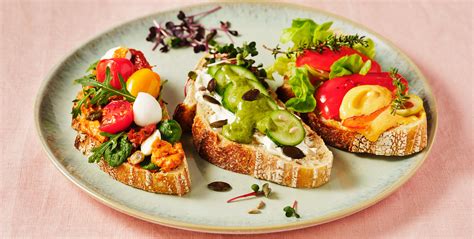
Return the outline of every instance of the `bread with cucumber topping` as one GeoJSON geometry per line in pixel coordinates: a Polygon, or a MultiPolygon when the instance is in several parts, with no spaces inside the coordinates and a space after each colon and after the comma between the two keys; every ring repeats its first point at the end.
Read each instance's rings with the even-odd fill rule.
{"type": "Polygon", "coordinates": [[[186,87],[186,97],[183,103],[179,104],[174,113],[174,119],[180,122],[184,129],[191,129],[195,146],[200,156],[215,165],[224,169],[277,183],[281,185],[298,188],[311,188],[318,187],[329,181],[331,171],[333,156],[319,136],[297,116],[284,109],[283,104],[276,99],[276,94],[265,87],[247,68],[227,63],[207,66],[208,61],[203,59],[187,82],[186,87]]]}

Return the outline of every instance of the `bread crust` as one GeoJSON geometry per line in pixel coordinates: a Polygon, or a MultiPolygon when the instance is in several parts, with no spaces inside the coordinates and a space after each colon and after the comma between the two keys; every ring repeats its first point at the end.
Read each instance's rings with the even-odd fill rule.
{"type": "MultiPolygon", "coordinates": [[[[271,181],[286,186],[300,188],[312,188],[321,186],[329,180],[332,164],[332,154],[323,144],[320,152],[325,155],[320,155],[326,161],[318,166],[298,164],[296,160],[286,160],[268,153],[261,147],[250,144],[240,144],[228,140],[212,129],[206,119],[202,118],[202,113],[199,112],[200,108],[198,106],[198,112],[195,117],[192,129],[194,145],[200,156],[215,165],[224,169],[235,172],[252,176],[256,178],[271,181]]],[[[309,137],[317,137],[314,132],[309,137]]]]}
{"type": "MultiPolygon", "coordinates": [[[[307,124],[321,136],[327,144],[350,152],[361,153],[366,153],[385,156],[404,156],[416,153],[424,149],[427,144],[427,121],[425,113],[416,122],[396,127],[388,130],[381,134],[377,141],[372,142],[359,133],[347,130],[341,127],[337,127],[331,124],[315,112],[299,114],[303,120],[307,124]]],[[[294,96],[290,86],[285,82],[282,86],[278,88],[277,92],[279,99],[286,101],[294,96]]]]}

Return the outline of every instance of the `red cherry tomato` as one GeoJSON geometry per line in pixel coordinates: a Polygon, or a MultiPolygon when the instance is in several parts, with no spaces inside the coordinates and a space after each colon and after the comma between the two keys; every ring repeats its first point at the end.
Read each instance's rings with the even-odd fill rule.
{"type": "Polygon", "coordinates": [[[105,80],[107,67],[109,67],[111,72],[112,77],[111,84],[115,89],[120,89],[121,87],[119,79],[118,74],[120,74],[125,82],[126,82],[129,77],[134,73],[135,69],[133,63],[129,60],[125,58],[114,58],[110,59],[106,59],[99,61],[96,68],[97,74],[97,81],[102,82],[105,80]]]}
{"type": "Polygon", "coordinates": [[[104,132],[114,134],[122,131],[128,128],[132,124],[133,120],[133,114],[132,105],[128,101],[122,100],[119,100],[111,102],[103,108],[101,125],[99,129],[104,132]]]}
{"type": "Polygon", "coordinates": [[[379,64],[374,60],[372,60],[363,54],[351,48],[347,47],[341,47],[339,51],[333,51],[326,49],[321,53],[314,51],[307,50],[302,53],[296,60],[296,66],[299,67],[305,65],[307,65],[315,69],[323,70],[329,72],[332,64],[336,61],[343,57],[348,55],[357,54],[361,56],[363,61],[371,60],[371,68],[368,72],[380,72],[381,68],[379,64]]]}
{"type": "MultiPolygon", "coordinates": [[[[343,98],[350,89],[360,85],[380,85],[394,92],[396,88],[393,84],[393,80],[388,72],[383,72],[379,73],[368,73],[366,76],[357,74],[335,78],[324,82],[318,89],[316,93],[317,108],[323,117],[327,119],[339,119],[339,111],[343,98]]],[[[401,82],[406,85],[406,91],[408,91],[408,82],[400,75],[397,76],[401,78],[401,82]]]]}

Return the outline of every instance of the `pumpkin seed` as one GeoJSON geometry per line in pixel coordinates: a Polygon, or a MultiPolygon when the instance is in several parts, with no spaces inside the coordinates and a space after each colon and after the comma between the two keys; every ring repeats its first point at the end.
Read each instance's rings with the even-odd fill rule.
{"type": "Polygon", "coordinates": [[[213,128],[220,128],[227,124],[228,123],[227,119],[223,119],[225,120],[220,120],[210,123],[210,126],[213,128]]]}
{"type": "Polygon", "coordinates": [[[212,97],[208,95],[203,95],[204,100],[208,101],[209,102],[214,104],[221,105],[219,101],[212,97]]]}
{"type": "Polygon", "coordinates": [[[207,186],[209,189],[215,191],[219,192],[223,192],[230,191],[232,189],[231,185],[225,182],[219,181],[214,181],[216,182],[209,183],[207,186]]]}
{"type": "Polygon", "coordinates": [[[208,84],[207,86],[207,90],[210,92],[214,92],[216,88],[216,81],[215,79],[211,79],[208,84]]]}
{"type": "Polygon", "coordinates": [[[253,101],[257,99],[260,93],[261,92],[257,89],[252,89],[243,94],[242,99],[246,101],[253,101]]]}
{"type": "Polygon", "coordinates": [[[282,149],[283,153],[287,156],[294,159],[300,159],[305,157],[305,154],[298,148],[294,146],[283,146],[282,149]]]}

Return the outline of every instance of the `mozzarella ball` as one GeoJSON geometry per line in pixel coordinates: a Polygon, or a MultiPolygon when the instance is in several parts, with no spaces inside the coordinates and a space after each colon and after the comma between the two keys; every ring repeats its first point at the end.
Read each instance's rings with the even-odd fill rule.
{"type": "Polygon", "coordinates": [[[151,95],[143,92],[139,92],[137,96],[133,105],[134,121],[136,125],[144,127],[151,124],[155,124],[161,121],[162,117],[162,109],[158,101],[151,95]]]}

